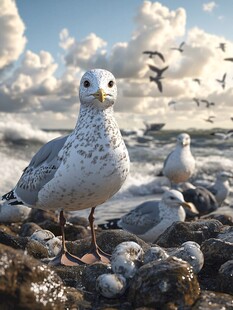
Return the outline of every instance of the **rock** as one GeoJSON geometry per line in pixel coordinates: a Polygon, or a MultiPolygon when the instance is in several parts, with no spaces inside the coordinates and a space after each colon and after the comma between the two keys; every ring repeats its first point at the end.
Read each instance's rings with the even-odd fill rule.
{"type": "Polygon", "coordinates": [[[47,266],[42,264],[30,256],[24,255],[22,251],[13,249],[9,247],[2,245],[0,249],[0,295],[1,305],[2,309],[33,309],[37,310],[44,309],[64,309],[64,304],[67,300],[66,295],[66,289],[58,275],[47,266]]]}
{"type": "Polygon", "coordinates": [[[128,295],[128,300],[133,304],[134,308],[139,307],[150,307],[153,309],[184,309],[185,307],[192,306],[197,299],[200,292],[199,283],[190,265],[182,260],[172,257],[170,257],[165,260],[155,261],[145,265],[139,269],[132,280],[128,295]]]}
{"type": "MultiPolygon", "coordinates": [[[[225,214],[224,214],[212,213],[214,214],[210,214],[204,218],[213,219],[215,219],[219,221],[224,225],[226,225],[233,226],[233,220],[232,216],[225,214]]],[[[220,207],[219,211],[219,213],[221,209],[220,207]]]]}
{"type": "Polygon", "coordinates": [[[150,262],[158,260],[167,259],[169,256],[165,250],[158,246],[154,246],[147,250],[144,256],[144,260],[143,263],[146,264],[150,262]]]}
{"type": "Polygon", "coordinates": [[[125,290],[126,290],[127,284],[126,280],[122,275],[118,274],[102,274],[97,278],[96,283],[96,290],[103,296],[107,298],[116,298],[124,294],[125,290]]]}
{"type": "Polygon", "coordinates": [[[28,207],[22,205],[18,205],[12,206],[8,204],[5,202],[4,202],[0,204],[0,223],[12,223],[21,222],[27,219],[32,209],[28,207]]]}
{"type": "Polygon", "coordinates": [[[89,221],[86,219],[88,218],[82,217],[75,215],[70,214],[67,219],[67,222],[73,224],[73,225],[82,226],[86,228],[89,226],[89,221]]]}
{"type": "Polygon", "coordinates": [[[111,266],[114,273],[123,275],[126,278],[132,278],[138,269],[142,264],[142,260],[144,252],[143,251],[141,247],[135,242],[130,241],[126,241],[121,243],[117,245],[112,254],[111,261],[111,266]]]}
{"type": "Polygon", "coordinates": [[[233,243],[233,227],[225,227],[225,229],[219,233],[216,237],[218,239],[229,242],[233,243]]]}
{"type": "Polygon", "coordinates": [[[50,266],[50,268],[56,272],[62,280],[65,285],[73,287],[77,289],[82,289],[84,288],[83,283],[83,278],[82,280],[84,269],[85,271],[86,266],[85,265],[81,265],[79,266],[50,266]]]}
{"type": "Polygon", "coordinates": [[[34,257],[34,258],[41,259],[49,257],[49,253],[48,250],[45,245],[41,244],[39,241],[35,240],[29,240],[25,248],[26,249],[28,254],[34,257]]]}
{"type": "Polygon", "coordinates": [[[179,248],[168,251],[169,254],[181,259],[189,263],[193,268],[193,270],[195,274],[199,273],[202,268],[204,264],[204,256],[201,250],[200,249],[200,245],[195,242],[191,241],[188,241],[184,243],[179,248]]]}
{"type": "Polygon", "coordinates": [[[228,242],[218,239],[211,238],[211,239],[206,240],[201,246],[201,250],[204,254],[205,264],[212,266],[212,268],[218,269],[219,267],[227,261],[233,259],[233,243],[228,242]]]}
{"type": "Polygon", "coordinates": [[[47,241],[55,237],[55,236],[51,231],[42,229],[38,229],[40,230],[36,230],[30,237],[30,240],[35,240],[43,244],[46,244],[47,241]]]}
{"type": "Polygon", "coordinates": [[[57,237],[55,237],[51,239],[46,242],[46,246],[48,250],[49,256],[49,257],[53,257],[59,254],[61,250],[62,246],[62,240],[57,237]]]}
{"type": "Polygon", "coordinates": [[[28,237],[32,235],[36,230],[38,230],[43,229],[40,226],[35,223],[31,222],[26,222],[28,223],[24,223],[21,227],[20,232],[19,230],[19,235],[22,237],[28,237]]]}
{"type": "Polygon", "coordinates": [[[25,247],[28,241],[28,238],[24,237],[22,237],[14,236],[5,232],[1,230],[0,231],[0,243],[3,244],[10,246],[13,248],[18,249],[25,249],[25,247]]]}
{"type": "Polygon", "coordinates": [[[47,211],[33,208],[31,211],[30,215],[28,219],[29,222],[33,222],[38,224],[44,222],[46,220],[50,220],[54,222],[58,222],[58,217],[55,213],[54,211],[47,211]]]}
{"type": "Polygon", "coordinates": [[[200,296],[195,304],[192,308],[192,310],[232,310],[233,308],[233,299],[231,295],[218,292],[208,291],[202,291],[200,295],[200,296]]]}
{"type": "MultiPolygon", "coordinates": [[[[229,260],[226,262],[220,267],[219,272],[219,290],[225,293],[229,293],[229,294],[233,295],[233,260],[229,260]]],[[[232,307],[233,309],[233,304],[232,307]]]]}
{"type": "Polygon", "coordinates": [[[157,245],[167,248],[172,247],[178,247],[183,243],[187,241],[192,241],[196,242],[200,244],[207,239],[216,237],[223,227],[222,223],[216,220],[200,220],[189,222],[175,222],[162,234],[160,236],[156,242],[157,245]]]}

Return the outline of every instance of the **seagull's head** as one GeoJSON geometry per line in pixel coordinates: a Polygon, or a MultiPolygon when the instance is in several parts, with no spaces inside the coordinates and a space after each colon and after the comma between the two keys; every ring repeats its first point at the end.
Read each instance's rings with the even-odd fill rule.
{"type": "Polygon", "coordinates": [[[183,147],[190,145],[191,141],[191,139],[189,135],[190,134],[184,133],[180,134],[179,134],[177,138],[177,144],[182,146],[183,147]]]}
{"type": "Polygon", "coordinates": [[[168,190],[166,191],[165,191],[162,197],[162,202],[165,204],[169,207],[177,207],[181,206],[186,207],[190,209],[191,209],[191,205],[185,201],[182,193],[176,190],[168,190]]]}
{"type": "Polygon", "coordinates": [[[82,76],[80,84],[79,93],[80,100],[81,104],[86,105],[91,104],[99,109],[103,110],[113,105],[116,99],[117,95],[117,89],[116,82],[115,78],[112,73],[106,70],[100,69],[95,69],[88,71],[82,76]]]}
{"type": "Polygon", "coordinates": [[[227,171],[222,171],[218,172],[216,176],[217,180],[224,182],[225,181],[233,178],[233,174],[231,172],[227,171]]]}

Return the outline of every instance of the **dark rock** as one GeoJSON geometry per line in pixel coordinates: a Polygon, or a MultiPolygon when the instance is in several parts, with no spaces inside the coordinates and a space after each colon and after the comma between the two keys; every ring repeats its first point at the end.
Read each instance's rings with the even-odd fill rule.
{"type": "Polygon", "coordinates": [[[85,265],[82,265],[78,266],[50,266],[50,268],[54,270],[59,276],[62,280],[65,285],[73,287],[79,289],[83,289],[83,274],[84,270],[86,267],[85,265]]]}
{"type": "Polygon", "coordinates": [[[28,241],[28,238],[24,237],[20,237],[9,234],[1,230],[0,231],[0,243],[3,244],[10,246],[13,248],[18,249],[24,249],[28,241]]]}
{"type": "Polygon", "coordinates": [[[222,239],[221,240],[233,243],[233,227],[229,226],[226,226],[217,236],[216,238],[218,239],[222,239]]]}
{"type": "MultiPolygon", "coordinates": [[[[233,295],[233,260],[229,260],[220,267],[219,272],[219,287],[220,291],[233,295]]],[[[233,304],[232,307],[233,309],[233,304]]]]}
{"type": "Polygon", "coordinates": [[[231,295],[217,292],[209,291],[202,291],[200,295],[200,296],[195,304],[192,308],[192,310],[221,310],[219,309],[226,310],[232,310],[233,308],[233,298],[231,295]]]}
{"type": "Polygon", "coordinates": [[[215,214],[211,214],[205,217],[206,218],[211,219],[215,219],[219,221],[224,225],[226,225],[233,226],[233,220],[232,216],[224,214],[223,214],[213,213],[215,214]]]}
{"type": "Polygon", "coordinates": [[[67,218],[67,223],[70,223],[75,225],[82,226],[86,228],[89,226],[89,220],[88,222],[87,218],[74,215],[74,216],[72,215],[67,218]]]}
{"type": "Polygon", "coordinates": [[[27,244],[26,245],[25,249],[26,249],[28,254],[34,257],[34,258],[41,259],[49,257],[48,249],[41,243],[35,240],[29,240],[27,244]]]}
{"type": "Polygon", "coordinates": [[[96,292],[96,280],[100,275],[108,273],[111,273],[111,267],[108,265],[101,263],[94,263],[96,264],[85,266],[87,267],[83,270],[82,277],[82,281],[83,285],[87,291],[92,292],[96,292]]]}
{"type": "Polygon", "coordinates": [[[32,222],[37,223],[37,224],[49,219],[50,220],[56,222],[58,222],[58,217],[55,213],[54,211],[46,211],[38,209],[32,209],[32,210],[28,219],[28,222],[32,222]]]}
{"type": "Polygon", "coordinates": [[[26,222],[28,223],[24,223],[21,228],[19,232],[19,235],[22,237],[29,237],[37,230],[41,230],[41,228],[38,224],[31,222],[26,222]]]}
{"type": "Polygon", "coordinates": [[[165,260],[150,262],[139,269],[132,280],[129,290],[128,298],[134,307],[151,307],[154,309],[183,309],[194,304],[198,297],[200,290],[198,281],[190,265],[182,260],[172,257],[170,257],[165,260]]]}
{"type": "Polygon", "coordinates": [[[16,250],[6,246],[2,245],[0,249],[0,299],[1,309],[21,309],[30,310],[32,309],[37,310],[44,309],[48,310],[57,309],[64,309],[64,304],[66,300],[66,289],[58,275],[47,266],[42,264],[32,257],[26,255],[20,250],[16,250]]]}
{"type": "Polygon", "coordinates": [[[162,233],[156,241],[156,244],[162,247],[176,247],[187,241],[194,241],[200,244],[207,239],[216,237],[223,227],[222,223],[216,220],[200,220],[189,222],[174,222],[170,227],[166,229],[164,233],[162,233]]]}
{"type": "Polygon", "coordinates": [[[203,252],[204,256],[205,265],[209,265],[214,267],[212,268],[218,268],[224,263],[229,260],[233,259],[233,243],[231,243],[218,239],[211,238],[211,239],[206,240],[201,246],[201,251],[203,252]]]}

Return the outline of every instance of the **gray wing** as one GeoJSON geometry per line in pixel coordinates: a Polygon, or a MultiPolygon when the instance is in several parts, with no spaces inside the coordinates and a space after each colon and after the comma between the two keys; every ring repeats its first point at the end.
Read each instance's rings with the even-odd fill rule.
{"type": "Polygon", "coordinates": [[[67,139],[68,135],[66,136],[57,138],[50,141],[41,147],[37,153],[33,157],[28,167],[24,171],[15,188],[14,192],[18,199],[22,201],[25,204],[29,205],[33,205],[37,202],[38,193],[44,185],[50,181],[53,177],[59,166],[60,166],[61,160],[58,156],[59,151],[61,150],[65,143],[67,139]]]}
{"type": "Polygon", "coordinates": [[[170,157],[174,152],[176,150],[172,150],[174,151],[170,152],[164,161],[163,168],[164,169],[170,157]]]}
{"type": "Polygon", "coordinates": [[[143,234],[145,233],[159,223],[161,219],[159,213],[159,202],[157,201],[148,201],[141,204],[137,207],[125,215],[120,219],[119,224],[122,228],[128,231],[137,235],[143,234]]]}

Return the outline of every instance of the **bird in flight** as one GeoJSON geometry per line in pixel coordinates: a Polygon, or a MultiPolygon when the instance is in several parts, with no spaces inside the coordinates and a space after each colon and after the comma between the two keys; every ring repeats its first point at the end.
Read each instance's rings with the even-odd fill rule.
{"type": "Polygon", "coordinates": [[[221,138],[222,140],[226,140],[232,137],[233,135],[233,130],[230,130],[226,132],[215,132],[211,133],[211,135],[221,138]]]}
{"type": "Polygon", "coordinates": [[[157,85],[160,92],[162,92],[163,91],[161,79],[165,78],[162,76],[163,72],[167,70],[168,68],[168,66],[164,67],[165,68],[160,69],[152,65],[148,65],[151,70],[157,73],[158,74],[154,77],[150,76],[150,80],[151,82],[154,81],[157,85]]]}
{"type": "Polygon", "coordinates": [[[164,62],[165,62],[165,58],[164,58],[163,54],[157,51],[144,51],[143,54],[148,54],[149,56],[149,58],[154,58],[152,57],[156,55],[164,62]]]}
{"type": "Polygon", "coordinates": [[[226,43],[219,43],[219,46],[216,48],[220,48],[224,53],[226,49],[226,43]]]}
{"type": "Polygon", "coordinates": [[[182,42],[179,46],[180,47],[173,47],[170,49],[175,50],[176,50],[182,53],[184,51],[183,47],[185,43],[186,42],[182,42]]]}
{"type": "Polygon", "coordinates": [[[172,100],[168,102],[168,106],[172,106],[173,105],[175,111],[177,102],[173,100],[172,100]]]}
{"type": "Polygon", "coordinates": [[[200,85],[201,85],[201,80],[198,78],[194,78],[193,81],[200,85]]]}
{"type": "Polygon", "coordinates": [[[214,123],[213,118],[215,118],[215,116],[209,116],[208,119],[203,119],[207,122],[214,123]]]}
{"type": "Polygon", "coordinates": [[[194,97],[193,100],[197,105],[199,108],[200,104],[200,99],[194,97]]]}
{"type": "Polygon", "coordinates": [[[230,58],[224,58],[225,61],[229,61],[233,62],[233,57],[228,57],[230,58]]]}
{"type": "Polygon", "coordinates": [[[210,108],[208,107],[213,106],[216,104],[213,102],[211,102],[205,99],[202,99],[201,102],[206,103],[206,108],[210,108]]]}
{"type": "Polygon", "coordinates": [[[226,73],[225,72],[221,80],[220,79],[216,79],[216,81],[220,83],[223,89],[225,88],[225,83],[226,85],[225,81],[226,77],[226,73]]]}

